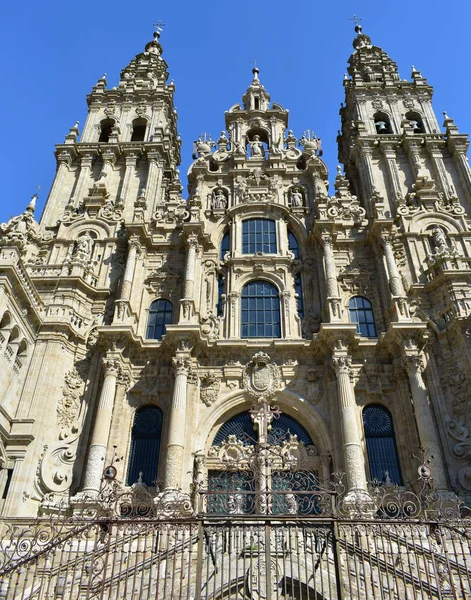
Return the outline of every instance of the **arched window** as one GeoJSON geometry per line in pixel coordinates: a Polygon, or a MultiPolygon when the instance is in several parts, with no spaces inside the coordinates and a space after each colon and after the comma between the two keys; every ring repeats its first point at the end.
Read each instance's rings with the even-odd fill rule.
{"type": "Polygon", "coordinates": [[[304,315],[304,305],[303,298],[302,283],[301,274],[297,273],[295,276],[295,289],[298,312],[299,318],[303,319],[304,315]]]}
{"type": "Polygon", "coordinates": [[[225,279],[223,275],[219,273],[218,278],[218,297],[217,312],[217,316],[222,316],[223,314],[223,297],[222,297],[225,292],[225,279]]]}
{"type": "Polygon", "coordinates": [[[356,323],[357,327],[356,331],[362,336],[367,337],[377,337],[377,333],[372,306],[368,299],[360,296],[355,296],[350,299],[349,304],[350,319],[352,323],[356,323]]]}
{"type": "Polygon", "coordinates": [[[376,113],[374,116],[374,121],[377,134],[391,134],[392,130],[390,121],[389,116],[384,113],[376,113]]]}
{"type": "Polygon", "coordinates": [[[161,437],[163,415],[161,410],[157,407],[153,406],[144,406],[136,411],[132,430],[130,454],[127,481],[127,485],[131,485],[135,483],[139,480],[140,473],[142,473],[142,482],[151,486],[156,479],[158,466],[161,437]]]}
{"type": "Polygon", "coordinates": [[[265,281],[254,281],[249,283],[243,288],[241,302],[241,338],[277,338],[281,336],[280,315],[280,305],[278,292],[275,286],[265,281]]]}
{"type": "Polygon", "coordinates": [[[426,131],[425,130],[421,116],[417,113],[415,112],[408,112],[405,116],[406,119],[409,120],[414,133],[423,133],[426,131]]]}
{"type": "Polygon", "coordinates": [[[132,131],[131,142],[144,141],[147,125],[147,121],[141,118],[137,118],[132,123],[132,131]]]}
{"type": "Polygon", "coordinates": [[[100,136],[98,141],[104,143],[108,143],[112,130],[116,122],[112,119],[105,119],[100,123],[101,129],[101,131],[100,136]]]}
{"type": "Polygon", "coordinates": [[[220,250],[220,260],[223,261],[226,254],[226,253],[230,251],[230,233],[228,229],[224,234],[221,241],[220,250]]]}
{"type": "Polygon", "coordinates": [[[293,253],[295,259],[299,259],[300,257],[299,246],[296,238],[292,232],[288,230],[288,246],[289,250],[293,253]]]}
{"type": "Polygon", "coordinates": [[[274,254],[277,252],[276,231],[276,225],[275,221],[267,219],[249,219],[242,222],[242,254],[253,254],[259,252],[267,254],[274,254]]]}
{"type": "Polygon", "coordinates": [[[166,326],[172,322],[173,307],[171,301],[163,299],[153,301],[150,307],[146,338],[149,339],[155,339],[160,340],[166,332],[166,326]]]}
{"type": "Polygon", "coordinates": [[[370,472],[371,479],[376,479],[383,482],[389,481],[397,484],[402,485],[402,478],[395,438],[393,424],[391,414],[386,408],[381,405],[375,404],[370,404],[363,409],[363,421],[370,472]]]}

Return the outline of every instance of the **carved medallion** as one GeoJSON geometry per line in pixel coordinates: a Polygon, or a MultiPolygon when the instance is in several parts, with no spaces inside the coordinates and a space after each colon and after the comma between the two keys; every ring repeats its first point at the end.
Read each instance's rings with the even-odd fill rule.
{"type": "Polygon", "coordinates": [[[243,386],[246,392],[252,397],[260,401],[269,398],[275,394],[279,387],[281,379],[280,371],[277,365],[271,361],[270,357],[265,352],[259,352],[253,356],[252,360],[245,366],[243,376],[243,386]]]}

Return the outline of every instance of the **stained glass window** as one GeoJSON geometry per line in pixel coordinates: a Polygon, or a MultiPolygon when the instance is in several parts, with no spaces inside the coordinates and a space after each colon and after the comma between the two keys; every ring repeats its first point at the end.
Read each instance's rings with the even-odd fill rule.
{"type": "Polygon", "coordinates": [[[275,221],[267,219],[249,219],[242,222],[242,254],[253,254],[257,252],[262,252],[268,254],[274,254],[277,252],[276,231],[276,226],[275,221]]]}
{"type": "Polygon", "coordinates": [[[385,483],[388,479],[393,483],[402,485],[402,478],[396,444],[392,418],[390,413],[386,408],[381,405],[375,404],[369,404],[363,410],[363,421],[371,479],[376,479],[385,483]]]}
{"type": "Polygon", "coordinates": [[[157,407],[148,405],[136,410],[132,432],[129,464],[127,480],[127,485],[131,485],[138,481],[140,472],[142,472],[142,481],[147,485],[151,485],[156,480],[159,457],[163,415],[161,410],[157,407]]]}
{"type": "Polygon", "coordinates": [[[281,336],[280,312],[280,305],[278,292],[275,286],[265,281],[255,281],[249,283],[243,288],[241,302],[241,338],[277,338],[281,336]]]}
{"type": "Polygon", "coordinates": [[[377,332],[375,324],[374,315],[371,303],[366,298],[359,296],[355,296],[350,299],[349,303],[350,321],[357,324],[357,333],[365,337],[377,337],[377,332]]]}
{"type": "Polygon", "coordinates": [[[150,307],[146,338],[149,339],[155,339],[160,340],[166,332],[166,326],[172,322],[173,307],[171,302],[167,300],[162,299],[153,301],[150,307]]]}

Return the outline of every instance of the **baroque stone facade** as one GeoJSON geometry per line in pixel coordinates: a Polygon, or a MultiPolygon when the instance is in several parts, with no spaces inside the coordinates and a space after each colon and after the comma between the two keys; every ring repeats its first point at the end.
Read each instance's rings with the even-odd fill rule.
{"type": "MultiPolygon", "coordinates": [[[[417,467],[410,457],[424,451],[438,492],[471,499],[471,402],[469,374],[471,367],[471,176],[467,156],[468,139],[445,113],[443,132],[431,104],[433,89],[416,69],[411,80],[400,79],[396,64],[357,27],[345,88],[338,141],[340,166],[330,196],[320,140],[309,130],[297,138],[289,128],[288,111],[270,98],[254,68],[253,79],[242,98],[225,113],[225,128],[215,142],[206,134],[195,141],[186,199],[179,176],[180,150],[174,94],[158,33],[122,72],[118,86],[110,88],[102,77],[88,96],[88,116],[81,134],[75,125],[56,149],[57,172],[40,224],[35,219],[35,198],[21,215],[0,226],[0,490],[4,516],[34,516],[57,502],[80,503],[100,490],[105,466],[115,466],[117,479],[128,485],[135,412],[149,404],[163,411],[155,473],[160,491],[188,503],[194,473],[205,478],[208,470],[250,452],[233,436],[213,444],[218,430],[235,415],[272,403],[306,429],[314,449],[304,454],[325,482],[335,471],[345,471],[349,499],[367,499],[372,460],[365,439],[363,410],[369,405],[384,406],[392,417],[403,485],[415,485],[417,467]],[[367,323],[356,309],[352,299],[366,300],[367,323]],[[156,312],[166,322],[152,321],[154,301],[166,301],[156,312]]],[[[261,437],[265,426],[252,415],[261,437]]]]}

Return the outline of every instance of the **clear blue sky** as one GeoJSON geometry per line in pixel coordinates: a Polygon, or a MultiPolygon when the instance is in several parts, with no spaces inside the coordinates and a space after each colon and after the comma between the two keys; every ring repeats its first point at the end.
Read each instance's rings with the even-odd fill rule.
{"type": "Polygon", "coordinates": [[[364,31],[398,63],[401,77],[409,79],[412,63],[436,89],[434,105],[441,124],[441,113],[445,108],[463,132],[471,132],[469,58],[471,3],[467,0],[450,0],[446,4],[432,0],[381,2],[377,0],[298,1],[262,0],[247,2],[217,1],[129,2],[122,0],[82,0],[78,3],[28,0],[24,2],[8,2],[3,6],[0,27],[0,46],[2,59],[2,78],[0,143],[2,192],[0,206],[0,222],[24,210],[37,185],[41,186],[38,217],[46,200],[55,172],[54,145],[63,142],[66,133],[77,119],[83,124],[86,116],[86,96],[103,72],[107,73],[109,86],[116,85],[120,71],[152,38],[153,23],[160,19],[167,24],[161,39],[171,78],[175,79],[180,133],[183,139],[181,177],[186,193],[186,172],[191,161],[192,142],[203,131],[210,132],[215,139],[224,126],[224,111],[240,100],[251,79],[252,59],[257,58],[261,71],[260,78],[273,99],[290,110],[290,126],[299,138],[308,127],[323,139],[324,155],[333,181],[337,160],[336,135],[339,128],[338,108],[343,98],[342,79],[352,47],[353,24],[349,19],[355,11],[361,18],[364,31]]]}

